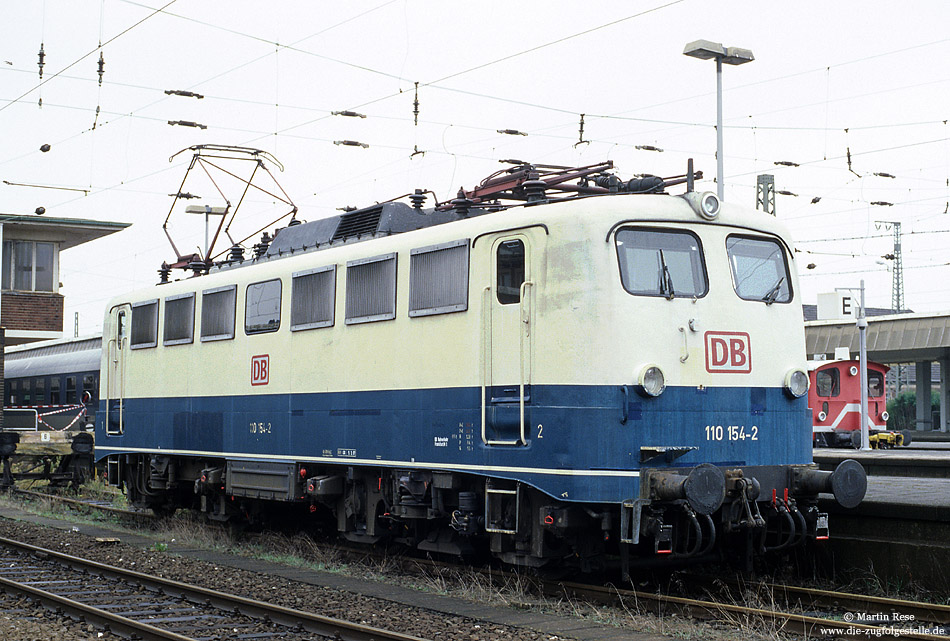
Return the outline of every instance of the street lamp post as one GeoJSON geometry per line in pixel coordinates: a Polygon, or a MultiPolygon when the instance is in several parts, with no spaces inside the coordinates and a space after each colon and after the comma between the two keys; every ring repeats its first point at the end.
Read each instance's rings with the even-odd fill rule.
{"type": "Polygon", "coordinates": [[[687,44],[683,52],[687,56],[705,60],[716,59],[717,88],[717,194],[720,200],[724,200],[723,167],[723,134],[722,111],[722,64],[739,65],[755,60],[751,50],[734,47],[725,47],[721,44],[705,40],[698,40],[687,44]]]}

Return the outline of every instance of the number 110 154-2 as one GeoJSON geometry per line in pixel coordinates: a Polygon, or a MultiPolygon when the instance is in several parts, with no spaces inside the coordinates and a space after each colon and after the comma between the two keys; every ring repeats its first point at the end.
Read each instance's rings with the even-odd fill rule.
{"type": "Polygon", "coordinates": [[[758,441],[758,427],[754,425],[748,429],[744,426],[740,425],[731,425],[727,426],[717,425],[706,425],[705,429],[706,441],[721,441],[725,440],[732,441],[743,441],[747,440],[758,441]]]}

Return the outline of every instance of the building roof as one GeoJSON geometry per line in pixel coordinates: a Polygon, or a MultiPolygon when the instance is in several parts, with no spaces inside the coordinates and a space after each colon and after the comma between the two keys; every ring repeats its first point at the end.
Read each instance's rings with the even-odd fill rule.
{"type": "Polygon", "coordinates": [[[130,223],[82,219],[60,218],[32,215],[14,215],[0,214],[0,223],[6,231],[18,232],[18,235],[28,236],[35,232],[43,232],[43,240],[48,240],[60,243],[60,249],[64,250],[108,235],[122,230],[130,226],[130,223]]]}

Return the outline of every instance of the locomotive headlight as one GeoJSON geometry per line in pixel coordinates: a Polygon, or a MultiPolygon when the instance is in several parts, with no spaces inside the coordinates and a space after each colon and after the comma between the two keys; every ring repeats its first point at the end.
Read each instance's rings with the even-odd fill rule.
{"type": "Polygon", "coordinates": [[[714,192],[689,192],[683,195],[696,214],[707,220],[713,220],[717,218],[720,212],[721,206],[720,200],[714,192]]]}
{"type": "Polygon", "coordinates": [[[827,415],[825,411],[820,411],[817,416],[818,420],[821,422],[825,421],[827,419],[827,415]]]}
{"type": "Polygon", "coordinates": [[[786,393],[795,398],[799,398],[803,396],[807,393],[809,385],[809,380],[807,374],[801,370],[795,369],[790,371],[786,374],[784,384],[786,393]]]}
{"type": "Polygon", "coordinates": [[[641,370],[638,379],[638,390],[647,395],[653,397],[659,396],[665,389],[665,377],[661,369],[655,365],[646,365],[641,370]]]}
{"type": "Polygon", "coordinates": [[[884,421],[886,422],[889,418],[889,413],[885,410],[880,414],[880,418],[884,421]]]}

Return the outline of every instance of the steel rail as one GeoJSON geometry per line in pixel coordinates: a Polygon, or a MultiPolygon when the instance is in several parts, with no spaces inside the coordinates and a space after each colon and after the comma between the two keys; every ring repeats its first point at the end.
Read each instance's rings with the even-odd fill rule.
{"type": "MultiPolygon", "coordinates": [[[[133,571],[62,553],[6,538],[0,536],[0,545],[5,546],[55,560],[73,567],[120,579],[192,601],[258,618],[291,627],[299,626],[308,631],[342,641],[427,641],[419,637],[350,622],[225,593],[194,585],[133,571]]],[[[175,639],[179,641],[188,641],[188,637],[176,636],[145,637],[157,639],[175,639]]],[[[20,585],[4,579],[3,584],[20,585]]],[[[50,594],[54,599],[70,600],[50,594]]],[[[142,625],[137,621],[127,620],[134,625],[142,625]]],[[[61,607],[67,607],[66,603],[56,603],[61,607]]],[[[173,634],[161,630],[155,629],[162,633],[173,634]]]]}
{"type": "Polygon", "coordinates": [[[21,594],[53,608],[60,609],[85,621],[103,626],[122,636],[141,639],[145,641],[196,641],[192,638],[155,627],[149,624],[124,617],[111,612],[39,589],[35,587],[0,577],[0,589],[12,594],[21,594]]]}

